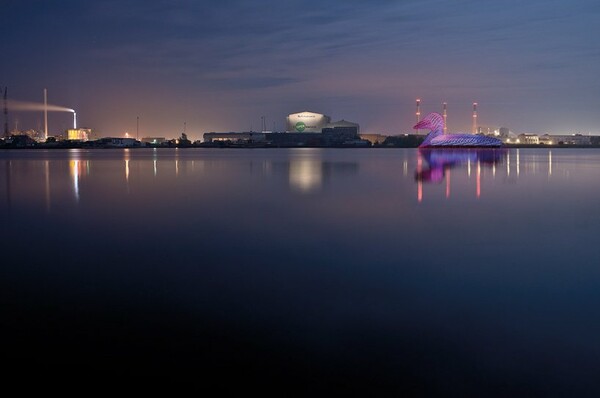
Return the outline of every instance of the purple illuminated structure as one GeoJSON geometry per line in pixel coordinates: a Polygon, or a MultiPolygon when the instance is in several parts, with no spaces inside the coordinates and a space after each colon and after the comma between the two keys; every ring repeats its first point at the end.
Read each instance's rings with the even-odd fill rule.
{"type": "Polygon", "coordinates": [[[415,129],[427,129],[431,130],[420,147],[500,147],[503,145],[501,140],[492,137],[470,134],[443,134],[444,126],[443,116],[438,113],[431,113],[413,127],[415,129]]]}
{"type": "Polygon", "coordinates": [[[434,182],[438,183],[443,180],[447,171],[453,168],[468,164],[468,163],[477,164],[483,166],[492,167],[503,163],[507,153],[505,148],[497,149],[484,148],[480,149],[476,148],[472,149],[450,148],[443,151],[438,151],[428,148],[418,149],[418,154],[419,158],[425,160],[429,167],[428,168],[422,167],[418,168],[415,174],[415,180],[426,182],[434,182]]]}

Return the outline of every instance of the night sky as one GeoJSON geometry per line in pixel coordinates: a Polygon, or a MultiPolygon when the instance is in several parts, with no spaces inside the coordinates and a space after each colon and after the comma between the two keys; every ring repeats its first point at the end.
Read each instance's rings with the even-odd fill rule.
{"type": "MultiPolygon", "coordinates": [[[[409,132],[414,122],[414,100],[422,99],[422,112],[441,111],[441,102],[448,102],[450,132],[470,131],[472,101],[479,102],[479,124],[508,127],[515,132],[586,133],[600,134],[600,3],[596,0],[469,1],[402,0],[277,1],[269,0],[170,1],[164,0],[47,1],[2,0],[0,16],[2,39],[0,85],[8,87],[10,99],[42,102],[44,86],[49,90],[49,103],[76,109],[81,126],[88,126],[109,137],[136,131],[136,116],[140,116],[140,136],[178,136],[186,121],[189,138],[200,139],[203,132],[259,130],[261,114],[266,117],[268,129],[283,129],[287,113],[309,110],[360,123],[362,132],[394,134],[409,132]]],[[[10,112],[11,129],[18,118],[20,128],[40,128],[43,118],[39,112],[10,112]]],[[[49,132],[56,133],[70,126],[72,118],[68,113],[52,113],[49,132]]]]}

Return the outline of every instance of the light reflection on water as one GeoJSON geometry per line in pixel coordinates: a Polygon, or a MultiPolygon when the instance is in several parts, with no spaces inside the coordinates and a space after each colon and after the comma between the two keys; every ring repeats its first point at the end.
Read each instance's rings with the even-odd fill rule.
{"type": "MultiPolygon", "coordinates": [[[[31,347],[47,354],[54,344],[45,334],[69,346],[69,328],[77,328],[80,317],[97,310],[89,322],[96,331],[94,343],[111,340],[114,355],[171,340],[183,341],[187,353],[196,359],[206,355],[198,340],[223,348],[237,338],[253,341],[234,347],[263,347],[291,354],[285,359],[303,369],[292,353],[301,352],[320,376],[335,368],[344,380],[361,380],[352,369],[367,373],[373,369],[392,386],[416,378],[432,388],[447,385],[446,374],[468,386],[471,369],[479,368],[480,377],[499,387],[524,382],[530,392],[596,391],[581,375],[584,370],[599,369],[600,289],[600,214],[595,211],[600,195],[600,151],[576,149],[516,149],[488,151],[366,149],[228,150],[140,150],[0,151],[0,240],[4,255],[0,277],[4,314],[19,314],[19,318],[4,317],[4,328],[15,337],[29,332],[31,347]],[[112,330],[102,334],[113,310],[127,307],[122,334],[133,328],[143,334],[136,344],[112,330]],[[64,320],[64,328],[36,334],[38,318],[64,320]],[[409,369],[428,369],[429,378],[409,369]],[[152,318],[157,307],[161,317],[152,318]]],[[[262,355],[247,348],[247,358],[262,355]]],[[[15,344],[15,355],[28,347],[15,344]]],[[[282,364],[272,358],[274,369],[282,364]]]]}

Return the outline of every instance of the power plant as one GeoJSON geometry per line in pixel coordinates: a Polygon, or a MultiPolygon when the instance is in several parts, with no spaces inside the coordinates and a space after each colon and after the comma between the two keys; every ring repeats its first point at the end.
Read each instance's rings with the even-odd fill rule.
{"type": "MultiPolygon", "coordinates": [[[[70,112],[73,113],[73,129],[66,132],[71,140],[71,136],[75,136],[80,137],[82,134],[78,133],[78,134],[73,133],[73,131],[77,131],[77,118],[76,113],[74,109],[52,105],[53,106],[48,106],[48,91],[45,87],[43,91],[44,104],[43,102],[44,120],[44,139],[47,140],[49,135],[48,132],[48,111],[70,112]]],[[[35,110],[35,105],[31,105],[29,110],[35,110]]],[[[81,138],[74,138],[79,139],[81,138]]],[[[86,135],[87,138],[87,132],[86,135]]]]}
{"type": "Polygon", "coordinates": [[[238,145],[250,145],[282,147],[313,146],[367,146],[368,142],[360,138],[360,124],[344,120],[332,121],[330,117],[325,114],[307,111],[288,114],[286,118],[286,132],[266,131],[266,117],[261,116],[262,132],[208,132],[203,135],[204,142],[208,144],[231,143],[238,145]]]}
{"type": "MultiPolygon", "coordinates": [[[[13,140],[17,136],[27,136],[36,141],[47,141],[50,135],[48,112],[68,112],[73,113],[73,120],[72,124],[73,128],[69,128],[66,132],[67,135],[73,135],[72,131],[78,130],[77,123],[77,116],[74,109],[61,106],[48,104],[48,91],[45,87],[43,90],[43,102],[31,102],[8,99],[8,90],[6,86],[4,89],[0,88],[0,94],[3,98],[4,132],[0,137],[13,140]],[[15,128],[12,134],[9,130],[9,121],[8,110],[19,112],[43,112],[43,131],[39,123],[37,129],[30,129],[19,132],[17,119],[15,117],[15,128]]],[[[80,132],[77,136],[82,136],[80,132]]]]}

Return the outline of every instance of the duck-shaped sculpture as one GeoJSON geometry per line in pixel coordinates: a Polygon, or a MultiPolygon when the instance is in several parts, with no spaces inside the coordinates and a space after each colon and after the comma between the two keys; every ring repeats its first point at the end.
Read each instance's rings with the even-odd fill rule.
{"type": "Polygon", "coordinates": [[[502,147],[502,141],[496,138],[487,136],[461,133],[457,134],[443,134],[444,126],[443,116],[438,113],[431,113],[413,127],[415,129],[429,129],[430,131],[423,142],[419,147],[502,147]]]}

